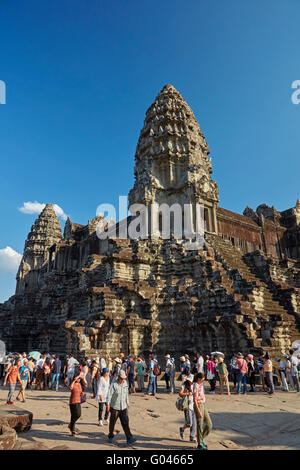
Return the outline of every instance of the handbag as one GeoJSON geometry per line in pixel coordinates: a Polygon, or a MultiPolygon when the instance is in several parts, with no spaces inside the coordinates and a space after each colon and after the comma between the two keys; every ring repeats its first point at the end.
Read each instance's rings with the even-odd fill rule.
{"type": "Polygon", "coordinates": [[[211,371],[210,369],[207,373],[207,380],[210,380],[214,379],[215,376],[211,371]]]}
{"type": "Polygon", "coordinates": [[[82,394],[84,395],[81,395],[80,402],[81,404],[86,402],[86,394],[82,394]]]}
{"type": "Polygon", "coordinates": [[[189,397],[187,396],[183,396],[185,397],[178,397],[175,404],[176,408],[180,411],[185,411],[189,409],[189,397]]]}

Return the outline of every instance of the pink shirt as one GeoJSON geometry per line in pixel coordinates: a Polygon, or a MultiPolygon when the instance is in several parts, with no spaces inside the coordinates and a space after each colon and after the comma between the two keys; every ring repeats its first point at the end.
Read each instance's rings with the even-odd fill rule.
{"type": "Polygon", "coordinates": [[[241,358],[237,360],[236,363],[238,367],[240,373],[246,373],[248,372],[248,368],[246,360],[242,358],[241,358]]]}
{"type": "Polygon", "coordinates": [[[195,400],[196,400],[198,404],[204,404],[205,402],[205,396],[203,384],[194,383],[193,388],[193,396],[195,400]]]}
{"type": "Polygon", "coordinates": [[[209,360],[208,359],[207,366],[207,371],[209,371],[213,374],[215,374],[215,365],[213,361],[209,360]]]}

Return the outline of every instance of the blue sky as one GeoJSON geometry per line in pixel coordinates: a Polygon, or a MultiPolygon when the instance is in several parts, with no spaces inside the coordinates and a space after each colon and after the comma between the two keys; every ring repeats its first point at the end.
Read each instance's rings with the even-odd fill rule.
{"type": "MultiPolygon", "coordinates": [[[[203,0],[153,0],[149,2],[135,0],[106,2],[99,0],[26,0],[0,0],[0,78],[7,86],[6,104],[0,106],[1,191],[0,250],[8,246],[22,254],[25,239],[36,216],[17,211],[25,201],[51,202],[59,205],[72,220],[83,224],[95,215],[97,205],[104,202],[116,204],[119,195],[126,195],[133,184],[134,151],[146,110],[165,83],[172,83],[182,94],[193,110],[210,146],[214,169],[213,177],[219,183],[221,206],[241,213],[247,205],[254,207],[264,202],[281,210],[294,206],[300,194],[299,182],[300,107],[291,103],[292,82],[300,78],[300,5],[298,0],[253,0],[249,2],[234,0],[208,2],[203,0]]],[[[0,302],[14,293],[15,274],[0,271],[0,302]]]]}

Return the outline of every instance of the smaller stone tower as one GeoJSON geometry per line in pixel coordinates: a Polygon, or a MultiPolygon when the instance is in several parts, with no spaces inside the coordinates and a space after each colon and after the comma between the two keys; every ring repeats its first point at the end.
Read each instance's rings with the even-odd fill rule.
{"type": "Polygon", "coordinates": [[[26,292],[38,289],[39,274],[42,268],[47,266],[49,258],[49,248],[59,242],[62,238],[62,233],[59,221],[51,203],[47,204],[31,228],[31,230],[26,240],[23,256],[17,275],[17,279],[16,294],[22,294],[26,289],[26,292]]]}

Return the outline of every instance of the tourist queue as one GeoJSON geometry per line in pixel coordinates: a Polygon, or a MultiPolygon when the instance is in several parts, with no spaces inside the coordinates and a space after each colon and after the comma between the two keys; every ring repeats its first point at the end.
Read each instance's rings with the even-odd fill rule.
{"type": "MultiPolygon", "coordinates": [[[[13,398],[18,381],[21,387],[15,399],[25,402],[25,389],[53,390],[57,392],[61,379],[71,392],[69,404],[71,416],[69,427],[72,436],[76,437],[77,431],[75,424],[81,416],[81,404],[86,401],[86,389],[90,386],[93,398],[98,401],[98,426],[109,425],[108,440],[113,441],[115,423],[119,418],[129,446],[137,440],[131,434],[127,409],[129,402],[128,395],[138,391],[148,395],[155,396],[158,390],[158,378],[163,370],[167,393],[176,393],[175,381],[176,375],[175,359],[167,353],[163,367],[161,367],[155,354],[149,354],[148,365],[143,356],[134,357],[131,355],[125,358],[123,352],[113,360],[102,358],[91,360],[87,358],[80,363],[71,353],[62,362],[58,355],[43,354],[37,359],[16,353],[7,360],[7,364],[0,372],[4,376],[3,385],[9,387],[7,405],[14,405],[13,398]],[[145,380],[149,381],[145,390],[145,380]]],[[[190,442],[197,442],[199,450],[206,450],[207,446],[204,439],[212,430],[212,423],[205,405],[205,397],[204,380],[209,382],[211,395],[216,393],[217,381],[219,381],[219,393],[231,395],[229,379],[233,382],[233,391],[238,394],[256,391],[256,377],[260,377],[261,389],[271,395],[275,393],[273,370],[277,370],[284,391],[295,390],[300,393],[299,379],[300,367],[300,356],[296,356],[291,352],[275,359],[278,365],[275,369],[268,352],[255,359],[251,353],[244,357],[242,353],[234,354],[227,366],[224,360],[224,355],[219,352],[204,357],[198,352],[191,360],[188,354],[180,357],[180,376],[182,383],[176,405],[179,410],[184,412],[184,425],[179,428],[179,436],[183,439],[185,430],[190,429],[190,442]]]]}

